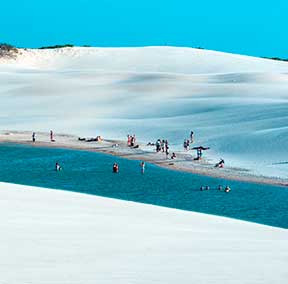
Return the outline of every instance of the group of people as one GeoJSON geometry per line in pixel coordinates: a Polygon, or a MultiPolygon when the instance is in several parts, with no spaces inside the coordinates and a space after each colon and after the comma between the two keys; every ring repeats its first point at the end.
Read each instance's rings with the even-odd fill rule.
{"type": "Polygon", "coordinates": [[[169,145],[168,140],[160,139],[158,139],[155,144],[156,146],[156,152],[159,153],[157,152],[162,152],[166,154],[166,158],[168,159],[170,150],[169,147],[169,145]]]}
{"type": "MultiPolygon", "coordinates": [[[[170,150],[169,143],[167,139],[158,139],[155,144],[150,142],[146,145],[151,146],[156,146],[156,152],[162,152],[166,154],[166,159],[168,159],[169,158],[170,150]]],[[[186,151],[190,150],[190,144],[194,143],[194,132],[192,131],[191,130],[189,139],[185,139],[183,144],[185,152],[186,151]]],[[[137,147],[136,142],[136,135],[134,134],[132,135],[128,134],[127,137],[127,145],[130,147],[137,147]]],[[[193,147],[192,149],[197,151],[197,157],[193,160],[198,160],[202,159],[202,155],[203,151],[209,149],[209,147],[204,147],[200,146],[198,147],[193,147]]],[[[219,168],[223,168],[225,163],[223,159],[222,159],[214,166],[219,168]]],[[[115,162],[113,166],[113,170],[114,174],[119,172],[119,165],[115,162]]],[[[50,134],[50,140],[51,142],[55,142],[54,135],[53,131],[51,129],[50,134]]],[[[144,173],[145,169],[145,163],[141,161],[141,172],[144,173]]],[[[36,134],[34,131],[32,134],[32,141],[35,142],[36,140],[36,134]]],[[[173,151],[170,158],[172,159],[176,159],[176,155],[173,151]]],[[[97,141],[102,141],[102,136],[98,136],[96,137],[97,141]]],[[[57,162],[56,164],[56,169],[57,171],[61,169],[61,168],[57,162]]],[[[201,187],[201,190],[209,190],[209,187],[201,187]]],[[[226,186],[225,191],[228,190],[228,192],[230,191],[229,187],[227,188],[226,186]]],[[[115,147],[119,145],[118,144],[115,144],[111,147],[115,147]]]]}
{"type": "Polygon", "coordinates": [[[190,144],[194,143],[194,132],[192,131],[190,132],[190,136],[189,138],[191,139],[185,139],[183,145],[185,151],[189,151],[190,147],[190,144]]]}
{"type": "MultiPolygon", "coordinates": [[[[113,165],[112,172],[114,173],[118,173],[119,171],[119,167],[118,163],[115,162],[113,165]]],[[[141,173],[144,174],[145,170],[145,162],[143,161],[140,163],[141,173]]]]}
{"type": "MultiPolygon", "coordinates": [[[[112,172],[114,173],[118,173],[119,171],[119,167],[118,163],[115,162],[113,165],[112,172]]],[[[143,160],[140,164],[141,172],[143,175],[145,171],[145,166],[146,166],[144,161],[143,160]]],[[[56,162],[55,167],[55,171],[61,171],[62,169],[62,168],[58,162],[56,162]]]]}
{"type": "Polygon", "coordinates": [[[136,136],[135,134],[133,135],[128,134],[127,137],[127,144],[129,147],[133,147],[136,146],[136,136]]]}
{"type": "Polygon", "coordinates": [[[183,145],[185,151],[189,151],[190,147],[190,140],[189,139],[185,139],[183,145]]]}
{"type": "MultiPolygon", "coordinates": [[[[50,131],[50,142],[55,142],[54,135],[54,133],[51,129],[50,131]]],[[[36,141],[36,134],[34,131],[32,134],[32,142],[35,143],[36,141]]]]}
{"type": "MultiPolygon", "coordinates": [[[[227,193],[231,191],[231,188],[228,186],[227,186],[224,188],[223,186],[219,185],[216,189],[220,191],[223,191],[227,193]]],[[[200,189],[200,191],[210,190],[210,187],[208,186],[201,186],[200,189]]]]}

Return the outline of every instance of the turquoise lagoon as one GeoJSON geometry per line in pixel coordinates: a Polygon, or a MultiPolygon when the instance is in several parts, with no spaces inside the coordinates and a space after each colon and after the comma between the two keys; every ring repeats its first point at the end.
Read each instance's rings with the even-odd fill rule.
{"type": "Polygon", "coordinates": [[[288,188],[284,187],[226,180],[165,169],[151,164],[146,164],[146,170],[144,176],[141,172],[139,161],[133,161],[95,152],[39,147],[11,144],[0,144],[0,181],[12,183],[36,186],[77,192],[150,204],[229,217],[288,229],[288,188]],[[230,194],[216,190],[219,185],[229,185],[232,189],[230,194]],[[112,174],[112,166],[115,161],[119,164],[120,170],[118,174],[112,174]],[[56,160],[63,166],[63,171],[57,173],[54,169],[56,160]],[[200,191],[199,187],[209,185],[210,191],[200,191]]]}

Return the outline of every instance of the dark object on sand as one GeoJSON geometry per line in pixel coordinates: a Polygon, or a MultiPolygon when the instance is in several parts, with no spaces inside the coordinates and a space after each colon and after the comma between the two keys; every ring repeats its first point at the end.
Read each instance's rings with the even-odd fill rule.
{"type": "Polygon", "coordinates": [[[78,141],[86,141],[86,138],[82,138],[80,137],[79,136],[78,141]]]}
{"type": "Polygon", "coordinates": [[[132,147],[135,149],[140,147],[138,146],[140,145],[136,145],[132,147]]]}

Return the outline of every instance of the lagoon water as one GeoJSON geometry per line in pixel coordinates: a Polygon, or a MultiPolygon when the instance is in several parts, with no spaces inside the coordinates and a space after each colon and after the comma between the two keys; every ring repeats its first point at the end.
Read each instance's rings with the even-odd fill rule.
{"type": "Polygon", "coordinates": [[[164,169],[147,163],[144,176],[141,172],[139,161],[132,161],[98,153],[64,149],[57,149],[8,144],[0,144],[0,181],[28,185],[67,190],[102,196],[151,204],[224,216],[280,227],[288,228],[288,188],[219,179],[164,169]],[[232,189],[230,194],[216,190],[219,185],[229,185],[232,189]],[[120,171],[117,175],[112,173],[112,166],[115,161],[120,165],[120,171]],[[63,166],[63,171],[58,172],[54,170],[56,160],[63,166]],[[199,191],[201,185],[210,185],[210,191],[199,191]]]}

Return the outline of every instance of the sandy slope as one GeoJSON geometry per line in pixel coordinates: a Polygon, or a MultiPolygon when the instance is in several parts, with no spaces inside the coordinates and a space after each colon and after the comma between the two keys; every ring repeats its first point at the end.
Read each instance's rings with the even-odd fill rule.
{"type": "Polygon", "coordinates": [[[0,282],[7,284],[27,283],[32,284],[115,283],[228,283],[286,283],[288,275],[287,270],[288,253],[287,230],[248,223],[225,218],[109,199],[69,192],[50,190],[0,183],[0,222],[1,226],[0,243],[0,282]]]}
{"type": "Polygon", "coordinates": [[[136,133],[141,141],[153,141],[158,138],[168,138],[175,148],[180,148],[192,128],[196,132],[196,144],[205,144],[212,148],[208,157],[215,161],[222,156],[229,166],[247,168],[260,175],[287,177],[288,163],[288,137],[287,133],[288,63],[199,49],[164,47],[148,47],[146,48],[69,48],[54,50],[22,50],[18,58],[8,62],[2,59],[0,66],[0,128],[16,130],[41,130],[46,131],[52,128],[57,132],[62,132],[88,136],[101,134],[108,138],[125,139],[127,133],[136,133]]]}

